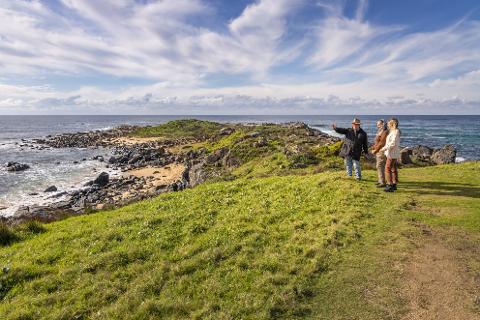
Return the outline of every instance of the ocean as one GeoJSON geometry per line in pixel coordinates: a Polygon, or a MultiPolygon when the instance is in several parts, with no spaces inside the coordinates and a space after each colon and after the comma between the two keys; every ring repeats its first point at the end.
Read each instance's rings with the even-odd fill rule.
{"type": "MultiPolygon", "coordinates": [[[[225,115],[203,116],[107,116],[0,116],[0,215],[10,215],[19,205],[38,204],[48,200],[42,190],[51,185],[56,185],[61,190],[71,190],[96,176],[100,171],[107,170],[104,164],[89,159],[96,155],[106,155],[109,150],[99,149],[82,149],[74,148],[50,150],[33,150],[22,147],[22,139],[28,140],[62,133],[109,129],[123,124],[140,125],[154,125],[176,119],[195,118],[220,122],[249,123],[259,123],[263,122],[278,123],[297,121],[305,122],[312,127],[330,134],[335,134],[331,129],[331,123],[336,122],[337,126],[350,127],[352,116],[336,115],[311,115],[279,116],[271,115],[229,116],[225,115]],[[31,169],[18,173],[7,172],[4,164],[10,160],[30,165],[31,169]]],[[[480,116],[398,116],[402,133],[401,142],[402,146],[413,146],[419,144],[438,147],[448,143],[457,146],[457,161],[480,159],[480,116]]],[[[372,140],[376,130],[375,120],[391,118],[387,115],[367,116],[358,116],[362,121],[362,126],[372,140]]]]}

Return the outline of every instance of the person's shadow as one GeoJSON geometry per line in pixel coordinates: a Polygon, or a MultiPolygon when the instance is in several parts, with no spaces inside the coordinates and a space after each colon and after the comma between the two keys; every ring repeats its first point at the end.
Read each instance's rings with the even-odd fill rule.
{"type": "Polygon", "coordinates": [[[400,182],[399,186],[401,185],[404,190],[421,194],[432,195],[461,196],[464,197],[480,198],[480,186],[476,184],[462,183],[453,183],[433,181],[427,181],[425,182],[400,182]]]}

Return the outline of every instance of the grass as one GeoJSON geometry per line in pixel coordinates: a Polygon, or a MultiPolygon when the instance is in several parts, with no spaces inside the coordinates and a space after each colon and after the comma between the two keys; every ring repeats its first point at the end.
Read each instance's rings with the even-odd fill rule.
{"type": "Polygon", "coordinates": [[[189,190],[168,194],[119,209],[71,218],[50,224],[48,228],[22,227],[26,236],[0,249],[0,266],[6,269],[1,277],[0,310],[3,319],[249,319],[396,319],[405,313],[405,302],[398,291],[401,281],[400,272],[396,266],[412,248],[411,236],[418,232],[412,225],[413,220],[478,234],[480,217],[478,162],[458,165],[405,169],[400,171],[401,185],[398,193],[386,194],[373,187],[375,172],[365,171],[365,181],[359,183],[343,177],[343,172],[330,172],[301,176],[295,175],[260,178],[242,178],[227,182],[205,184],[189,190]]]}
{"type": "Polygon", "coordinates": [[[156,126],[142,127],[132,133],[132,136],[143,137],[160,137],[170,139],[178,138],[191,139],[205,139],[218,132],[218,130],[225,126],[219,123],[218,123],[193,119],[185,119],[181,120],[176,120],[156,126]]]}

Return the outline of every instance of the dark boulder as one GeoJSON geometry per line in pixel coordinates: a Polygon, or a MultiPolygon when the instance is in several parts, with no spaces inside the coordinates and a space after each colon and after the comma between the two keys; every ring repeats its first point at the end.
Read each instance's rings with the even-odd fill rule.
{"type": "Polygon", "coordinates": [[[429,147],[421,145],[418,145],[412,148],[412,156],[413,160],[419,161],[430,162],[432,154],[433,154],[433,149],[429,147]]]}
{"type": "Polygon", "coordinates": [[[410,156],[411,156],[412,152],[412,148],[410,148],[406,147],[408,148],[403,148],[400,152],[400,160],[401,164],[405,165],[413,163],[412,162],[412,160],[410,156]]]}
{"type": "Polygon", "coordinates": [[[455,146],[448,144],[449,145],[445,145],[441,148],[434,151],[432,157],[431,155],[431,160],[436,164],[448,164],[455,163],[456,158],[456,154],[457,152],[455,146]]]}
{"type": "Polygon", "coordinates": [[[234,131],[235,133],[235,129],[230,127],[225,127],[221,129],[220,128],[219,134],[223,136],[231,135],[234,131]]]}
{"type": "Polygon", "coordinates": [[[26,170],[30,168],[30,166],[29,165],[16,162],[8,162],[6,165],[7,171],[12,172],[17,172],[26,170]]]}
{"type": "Polygon", "coordinates": [[[96,185],[100,187],[106,186],[109,182],[109,174],[105,172],[101,172],[94,181],[93,184],[96,185]]]}
{"type": "Polygon", "coordinates": [[[56,186],[52,185],[53,186],[50,186],[43,191],[45,192],[54,192],[58,190],[56,186]]]}

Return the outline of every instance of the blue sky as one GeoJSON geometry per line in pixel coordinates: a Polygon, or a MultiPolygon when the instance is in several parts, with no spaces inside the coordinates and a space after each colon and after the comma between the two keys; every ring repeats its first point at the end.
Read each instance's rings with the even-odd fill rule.
{"type": "Polygon", "coordinates": [[[351,114],[480,114],[480,2],[476,0],[329,0],[78,0],[0,0],[0,114],[351,114]]]}

